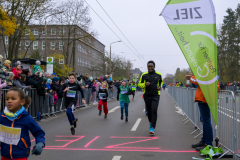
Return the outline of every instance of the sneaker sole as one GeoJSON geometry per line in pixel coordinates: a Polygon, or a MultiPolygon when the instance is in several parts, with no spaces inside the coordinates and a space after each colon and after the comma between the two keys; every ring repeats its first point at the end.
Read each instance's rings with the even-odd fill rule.
{"type": "Polygon", "coordinates": [[[149,133],[150,135],[154,135],[156,133],[150,132],[149,133]]]}

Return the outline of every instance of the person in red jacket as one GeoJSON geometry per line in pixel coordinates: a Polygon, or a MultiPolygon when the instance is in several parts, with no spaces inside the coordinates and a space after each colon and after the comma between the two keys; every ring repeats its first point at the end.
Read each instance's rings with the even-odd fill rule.
{"type": "MultiPolygon", "coordinates": [[[[189,80],[190,80],[190,82],[196,85],[197,85],[197,90],[195,96],[195,102],[199,102],[198,103],[200,114],[200,120],[203,126],[203,136],[200,142],[192,145],[192,148],[196,148],[197,151],[199,151],[203,149],[208,145],[212,146],[213,136],[213,131],[211,121],[211,113],[208,105],[202,91],[201,90],[197,81],[197,80],[191,72],[189,75],[186,75],[186,79],[189,80]]],[[[218,83],[218,87],[219,89],[219,85],[218,83]]]]}
{"type": "Polygon", "coordinates": [[[15,81],[16,79],[20,79],[21,69],[21,65],[17,65],[16,68],[12,68],[12,72],[13,72],[15,76],[14,77],[15,81]]]}

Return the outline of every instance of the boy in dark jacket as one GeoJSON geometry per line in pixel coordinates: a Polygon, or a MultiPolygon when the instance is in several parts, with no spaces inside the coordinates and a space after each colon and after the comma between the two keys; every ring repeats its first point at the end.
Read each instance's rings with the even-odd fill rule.
{"type": "Polygon", "coordinates": [[[104,81],[99,89],[99,91],[97,93],[97,97],[99,100],[98,108],[99,110],[99,116],[101,116],[102,110],[102,106],[103,104],[105,116],[104,117],[106,120],[108,112],[107,101],[108,95],[107,86],[107,82],[104,81]]]}
{"type": "Polygon", "coordinates": [[[58,93],[58,95],[63,95],[64,92],[65,94],[65,107],[67,108],[67,112],[66,113],[68,117],[69,122],[71,126],[70,130],[71,130],[72,135],[75,135],[75,127],[76,129],[78,119],[74,117],[74,114],[72,112],[75,107],[76,103],[77,103],[78,95],[78,91],[80,91],[82,96],[82,100],[85,105],[85,103],[83,91],[80,85],[76,83],[75,84],[76,78],[76,74],[74,73],[70,73],[69,76],[69,82],[62,85],[58,93]]]}

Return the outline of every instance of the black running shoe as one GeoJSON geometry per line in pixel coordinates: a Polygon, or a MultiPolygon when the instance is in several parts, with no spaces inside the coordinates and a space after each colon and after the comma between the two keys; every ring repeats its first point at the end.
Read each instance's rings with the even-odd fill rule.
{"type": "Polygon", "coordinates": [[[196,146],[196,151],[199,151],[204,149],[207,145],[203,145],[205,146],[197,147],[196,146]]]}
{"type": "Polygon", "coordinates": [[[195,148],[205,146],[205,142],[204,144],[202,141],[198,142],[197,144],[193,144],[192,147],[193,148],[195,148]]]}
{"type": "Polygon", "coordinates": [[[71,129],[71,134],[74,135],[75,135],[75,129],[76,128],[72,127],[71,127],[70,131],[71,129]]]}
{"type": "Polygon", "coordinates": [[[123,120],[123,116],[122,114],[120,119],[123,120]]]}
{"type": "Polygon", "coordinates": [[[104,119],[107,119],[107,115],[105,113],[104,119]]]}
{"type": "Polygon", "coordinates": [[[100,109],[99,112],[99,116],[101,116],[102,111],[100,109]]]}
{"type": "Polygon", "coordinates": [[[76,117],[73,123],[74,124],[74,128],[78,127],[77,126],[78,117],[77,119],[76,117]]]}
{"type": "Polygon", "coordinates": [[[126,117],[125,122],[128,122],[128,118],[127,119],[126,117]]]}

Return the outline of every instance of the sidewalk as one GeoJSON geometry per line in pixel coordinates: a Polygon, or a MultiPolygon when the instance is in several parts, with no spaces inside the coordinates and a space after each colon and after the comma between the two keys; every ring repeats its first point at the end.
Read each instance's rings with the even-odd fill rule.
{"type": "MultiPolygon", "coordinates": [[[[184,160],[188,160],[192,159],[192,157],[205,159],[203,158],[205,157],[201,157],[197,151],[196,153],[194,149],[190,146],[200,141],[202,136],[203,135],[201,135],[195,139],[193,138],[200,133],[198,131],[191,135],[191,134],[195,129],[195,127],[190,121],[185,124],[184,125],[183,120],[187,117],[181,115],[176,112],[176,106],[173,102],[170,96],[167,92],[169,92],[166,90],[161,92],[161,98],[159,108],[159,114],[158,127],[161,127],[161,132],[159,136],[163,138],[160,146],[164,146],[164,150],[181,151],[183,152],[182,155],[172,153],[171,158],[167,157],[165,158],[175,160],[179,159],[184,160]]],[[[213,142],[213,145],[215,145],[215,142],[213,142]]],[[[225,159],[223,160],[227,160],[229,159],[225,159]]]]}

